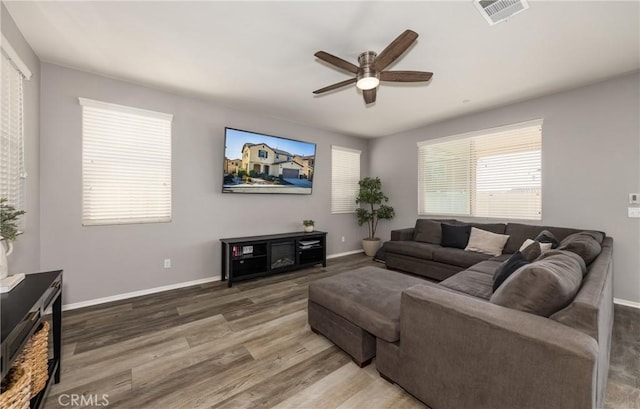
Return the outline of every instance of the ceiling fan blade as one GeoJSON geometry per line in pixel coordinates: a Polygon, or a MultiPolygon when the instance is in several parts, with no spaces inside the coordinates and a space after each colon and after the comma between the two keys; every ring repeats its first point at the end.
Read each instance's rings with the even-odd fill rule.
{"type": "Polygon", "coordinates": [[[370,104],[376,101],[377,88],[372,88],[374,89],[367,90],[363,90],[363,94],[364,98],[366,104],[370,104]]]}
{"type": "Polygon", "coordinates": [[[320,94],[326,92],[346,86],[351,84],[356,83],[357,79],[356,78],[352,78],[338,83],[333,84],[323,88],[313,91],[314,94],[320,94]]]}
{"type": "Polygon", "coordinates": [[[337,67],[355,74],[358,70],[358,66],[351,63],[333,55],[322,51],[317,51],[314,55],[318,58],[337,67]]]}
{"type": "Polygon", "coordinates": [[[414,82],[429,81],[434,74],[430,72],[412,71],[384,71],[380,73],[380,81],[403,82],[414,82]]]}
{"type": "Polygon", "coordinates": [[[417,33],[411,30],[406,30],[384,49],[376,58],[373,65],[374,70],[380,71],[388,66],[407,50],[412,43],[417,39],[418,35],[417,33]]]}

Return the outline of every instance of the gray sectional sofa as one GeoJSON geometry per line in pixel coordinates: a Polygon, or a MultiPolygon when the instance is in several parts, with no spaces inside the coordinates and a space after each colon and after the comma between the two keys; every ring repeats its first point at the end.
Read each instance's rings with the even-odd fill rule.
{"type": "Polygon", "coordinates": [[[540,226],[517,223],[469,223],[473,227],[499,234],[509,235],[501,256],[495,257],[485,254],[474,252],[469,252],[455,248],[448,248],[440,246],[441,234],[438,230],[440,223],[458,225],[467,223],[452,219],[418,219],[414,227],[391,231],[391,241],[385,244],[385,260],[387,268],[407,272],[436,280],[443,280],[484,260],[503,261],[518,250],[524,241],[528,238],[532,239],[541,231],[546,230],[551,232],[560,241],[572,234],[582,231],[577,229],[548,226],[540,226]]]}
{"type": "MultiPolygon", "coordinates": [[[[599,232],[582,233],[576,229],[518,224],[472,224],[476,228],[509,235],[502,255],[496,256],[440,246],[442,220],[419,219],[414,228],[392,231],[392,240],[384,245],[388,270],[372,267],[351,271],[316,281],[309,286],[309,324],[313,330],[324,335],[352,356],[358,365],[366,365],[376,355],[376,366],[382,377],[399,385],[433,409],[456,408],[602,408],[606,390],[613,312],[612,279],[612,239],[599,232]],[[561,242],[558,249],[544,252],[537,260],[517,270],[494,291],[492,287],[496,272],[512,254],[518,252],[525,240],[535,238],[543,229],[551,232],[561,242]]],[[[462,225],[459,221],[447,220],[446,225],[462,225]]]]}

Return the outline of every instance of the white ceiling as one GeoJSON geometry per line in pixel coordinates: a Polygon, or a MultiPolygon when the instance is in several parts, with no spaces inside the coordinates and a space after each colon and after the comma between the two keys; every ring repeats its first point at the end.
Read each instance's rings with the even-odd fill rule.
{"type": "Polygon", "coordinates": [[[453,2],[128,2],[5,2],[9,11],[40,60],[184,94],[205,98],[225,105],[351,135],[377,137],[416,128],[438,120],[567,89],[640,69],[640,3],[607,1],[531,2],[531,7],[507,22],[490,27],[469,0],[453,2]],[[414,85],[382,83],[376,103],[367,107],[354,85],[322,96],[313,96],[312,90],[350,78],[347,74],[314,58],[313,54],[320,49],[357,64],[358,54],[369,49],[378,52],[408,27],[420,35],[415,45],[390,68],[398,70],[421,70],[435,73],[429,84],[414,85]]]}

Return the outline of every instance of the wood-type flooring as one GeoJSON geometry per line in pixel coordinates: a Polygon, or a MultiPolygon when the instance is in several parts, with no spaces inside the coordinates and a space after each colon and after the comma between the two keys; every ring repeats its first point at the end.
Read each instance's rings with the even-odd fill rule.
{"type": "MultiPolygon", "coordinates": [[[[148,408],[421,408],[426,407],[399,387],[383,380],[375,369],[375,362],[362,370],[343,352],[325,338],[309,330],[306,311],[308,284],[314,280],[366,265],[383,266],[360,254],[328,260],[327,268],[317,267],[235,284],[229,289],[225,282],[216,282],[69,311],[63,312],[63,350],[61,383],[51,388],[44,405],[46,409],[71,407],[148,408]]],[[[616,306],[610,377],[606,405],[607,409],[640,409],[640,309],[616,306]]]]}

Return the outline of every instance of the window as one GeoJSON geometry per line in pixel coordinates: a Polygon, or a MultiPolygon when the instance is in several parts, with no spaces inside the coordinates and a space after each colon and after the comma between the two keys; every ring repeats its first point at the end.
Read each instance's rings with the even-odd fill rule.
{"type": "Polygon", "coordinates": [[[541,180],[542,172],[541,161],[542,119],[509,126],[467,134],[425,141],[418,143],[419,174],[418,179],[419,215],[428,215],[467,216],[541,220],[541,180]]]}
{"type": "Polygon", "coordinates": [[[331,200],[332,213],[353,213],[358,206],[355,201],[359,190],[360,170],[360,157],[361,151],[337,146],[332,146],[332,202],[331,200]]]}
{"type": "Polygon", "coordinates": [[[258,156],[261,158],[267,158],[268,156],[268,152],[263,150],[259,150],[258,152],[258,156]]]}
{"type": "Polygon", "coordinates": [[[2,36],[0,95],[1,97],[0,108],[0,197],[7,199],[7,203],[18,209],[25,209],[24,196],[26,174],[24,161],[23,108],[23,81],[30,79],[31,73],[8,42],[4,36],[2,36]]]}
{"type": "Polygon", "coordinates": [[[83,225],[93,225],[166,222],[171,221],[171,131],[172,115],[80,98],[83,118],[82,132],[83,136],[83,225]]]}

